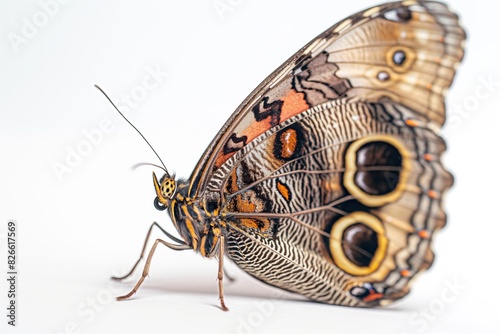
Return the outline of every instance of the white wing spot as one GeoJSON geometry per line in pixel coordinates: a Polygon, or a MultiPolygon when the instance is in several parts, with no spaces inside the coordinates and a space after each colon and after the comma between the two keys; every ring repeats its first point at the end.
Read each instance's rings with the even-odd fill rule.
{"type": "Polygon", "coordinates": [[[376,16],[378,15],[380,11],[380,7],[378,6],[376,7],[374,7],[365,11],[363,14],[364,17],[371,17],[376,16]]]}
{"type": "Polygon", "coordinates": [[[351,25],[352,21],[351,19],[347,19],[338,26],[333,30],[334,33],[338,33],[342,31],[345,28],[351,25]]]}
{"type": "Polygon", "coordinates": [[[387,72],[383,71],[382,71],[377,74],[377,76],[378,80],[382,81],[386,81],[390,79],[390,76],[387,72]]]}
{"type": "Polygon", "coordinates": [[[416,36],[418,40],[423,41],[424,41],[424,42],[429,40],[429,33],[425,31],[420,31],[416,33],[416,36]]]}

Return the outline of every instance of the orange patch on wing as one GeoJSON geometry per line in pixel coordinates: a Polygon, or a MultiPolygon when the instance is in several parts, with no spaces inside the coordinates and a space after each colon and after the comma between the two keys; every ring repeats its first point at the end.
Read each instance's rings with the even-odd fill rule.
{"type": "Polygon", "coordinates": [[[435,191],[431,189],[430,191],[429,189],[427,193],[428,195],[431,199],[435,199],[439,198],[439,194],[435,191]]]}
{"type": "Polygon", "coordinates": [[[227,185],[229,193],[234,193],[239,190],[239,188],[237,183],[237,179],[236,170],[233,170],[231,174],[227,183],[227,185]]]}
{"type": "Polygon", "coordinates": [[[240,212],[249,213],[255,212],[256,208],[256,204],[252,202],[247,199],[243,199],[241,195],[238,195],[236,200],[237,202],[237,206],[240,212]]]}
{"type": "Polygon", "coordinates": [[[295,129],[289,129],[281,133],[279,140],[280,140],[281,148],[280,156],[281,158],[288,159],[292,157],[295,152],[297,148],[297,133],[295,129]]]}
{"type": "Polygon", "coordinates": [[[305,99],[305,94],[297,92],[293,89],[288,92],[288,94],[282,99],[284,103],[282,107],[281,118],[281,122],[294,116],[310,108],[308,104],[305,99]]]}
{"type": "Polygon", "coordinates": [[[259,220],[248,218],[242,218],[244,219],[240,219],[240,222],[244,227],[256,229],[263,231],[269,230],[270,226],[269,220],[265,219],[259,219],[259,220]]]}
{"type": "Polygon", "coordinates": [[[428,239],[430,238],[430,234],[429,231],[425,230],[420,230],[418,233],[419,237],[423,239],[428,239]]]}
{"type": "Polygon", "coordinates": [[[228,154],[224,155],[222,151],[220,151],[215,163],[215,166],[218,167],[219,167],[235,153],[236,152],[232,152],[228,154]]]}
{"type": "MultiPolygon", "coordinates": [[[[310,108],[305,99],[305,94],[298,92],[291,88],[285,96],[280,99],[283,103],[280,115],[280,123],[310,108]]],[[[263,133],[272,128],[271,121],[271,116],[258,122],[254,119],[245,127],[243,131],[239,131],[237,134],[238,137],[247,136],[247,143],[248,143],[263,133]]],[[[221,151],[218,155],[215,165],[219,167],[233,155],[237,152],[225,154],[221,151]]],[[[248,115],[254,115],[249,110],[249,114],[244,118],[243,122],[248,119],[248,115]]]]}
{"type": "MultiPolygon", "coordinates": [[[[310,108],[305,99],[305,94],[297,92],[292,89],[287,93],[287,95],[280,99],[283,103],[281,108],[281,112],[279,117],[280,123],[310,108]]],[[[263,133],[272,128],[271,121],[271,117],[267,117],[267,118],[258,122],[255,120],[252,121],[244,131],[238,134],[239,137],[243,136],[247,136],[247,143],[254,139],[263,133]]]]}
{"type": "Polygon", "coordinates": [[[409,119],[405,122],[408,126],[413,127],[417,127],[419,125],[418,121],[411,119],[409,119]]]}
{"type": "Polygon", "coordinates": [[[404,277],[409,277],[411,274],[409,270],[408,269],[404,269],[400,271],[401,276],[404,277]]]}
{"type": "Polygon", "coordinates": [[[423,156],[426,161],[433,161],[434,159],[434,158],[431,154],[427,153],[425,154],[423,155],[425,156],[423,156]]]}
{"type": "Polygon", "coordinates": [[[269,117],[265,119],[260,121],[256,121],[255,118],[249,125],[241,134],[242,137],[244,135],[247,136],[247,143],[248,143],[257,137],[271,128],[271,117],[269,117]]]}
{"type": "Polygon", "coordinates": [[[291,198],[291,194],[289,188],[283,183],[279,181],[277,181],[277,188],[280,194],[284,197],[287,202],[289,202],[291,198]]]}
{"type": "Polygon", "coordinates": [[[370,294],[364,298],[363,297],[363,301],[368,302],[375,301],[380,299],[384,297],[384,295],[380,293],[372,293],[370,294]]]}

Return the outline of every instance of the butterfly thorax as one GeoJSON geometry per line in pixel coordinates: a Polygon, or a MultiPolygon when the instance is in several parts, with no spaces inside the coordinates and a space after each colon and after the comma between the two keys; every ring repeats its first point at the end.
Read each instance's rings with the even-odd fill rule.
{"type": "Polygon", "coordinates": [[[213,257],[216,253],[219,246],[220,236],[224,233],[226,225],[219,215],[219,210],[214,207],[207,206],[206,201],[198,198],[190,198],[188,195],[188,182],[184,180],[177,180],[177,190],[173,198],[167,202],[168,211],[174,225],[184,241],[196,251],[198,251],[205,257],[213,257]]]}

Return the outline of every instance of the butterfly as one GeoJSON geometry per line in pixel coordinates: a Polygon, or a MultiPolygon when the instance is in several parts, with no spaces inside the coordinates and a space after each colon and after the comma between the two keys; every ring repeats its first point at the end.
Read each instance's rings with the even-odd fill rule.
{"type": "MultiPolygon", "coordinates": [[[[265,283],[323,303],[364,307],[386,305],[407,295],[416,276],[430,267],[434,258],[431,246],[435,232],[446,226],[446,215],[443,209],[443,194],[453,185],[453,177],[443,166],[440,159],[447,146],[438,133],[445,122],[445,95],[454,78],[456,69],[464,55],[465,33],[455,14],[440,2],[410,0],[379,5],[353,15],[328,29],[302,48],[269,76],[247,97],[227,121],[206,150],[188,179],[177,179],[164,168],[164,175],[159,179],[153,174],[156,208],[167,212],[181,238],[175,237],[154,222],[148,233],[146,241],[155,225],[167,235],[167,240],[157,239],[151,248],[141,277],[130,293],[117,299],[124,299],[133,295],[147,276],[153,255],[159,243],[174,250],[193,250],[205,257],[219,259],[218,282],[221,308],[226,310],[223,288],[224,257],[228,258],[250,275],[265,283]]],[[[123,279],[132,273],[145,253],[146,242],[141,256],[129,274],[115,279],[123,279]]]]}

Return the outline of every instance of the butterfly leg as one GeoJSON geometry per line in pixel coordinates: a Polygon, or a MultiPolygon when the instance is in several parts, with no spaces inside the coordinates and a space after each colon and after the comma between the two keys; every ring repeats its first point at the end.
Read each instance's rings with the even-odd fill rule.
{"type": "Polygon", "coordinates": [[[167,242],[161,239],[156,239],[156,240],[151,249],[147,258],[141,277],[132,290],[127,294],[123,296],[117,297],[117,300],[123,300],[128,298],[135,294],[140,286],[148,275],[152,258],[157,247],[159,243],[164,245],[171,249],[176,250],[183,250],[192,249],[191,247],[185,244],[181,244],[179,245],[167,242]]]}
{"type": "Polygon", "coordinates": [[[223,283],[224,270],[223,266],[224,252],[224,246],[225,242],[224,237],[223,235],[220,236],[219,251],[219,258],[218,275],[217,280],[218,278],[219,294],[219,298],[222,310],[227,311],[228,309],[225,304],[224,300],[223,283]]]}
{"type": "Polygon", "coordinates": [[[145,253],[146,247],[150,237],[152,230],[154,226],[158,227],[161,231],[171,239],[176,242],[180,244],[185,244],[183,241],[173,236],[168,232],[161,227],[158,223],[154,222],[149,228],[144,243],[139,259],[136,262],[132,268],[126,275],[120,277],[116,277],[114,276],[110,278],[114,280],[120,281],[127,278],[134,272],[137,267],[139,263],[143,258],[145,253]]]}

